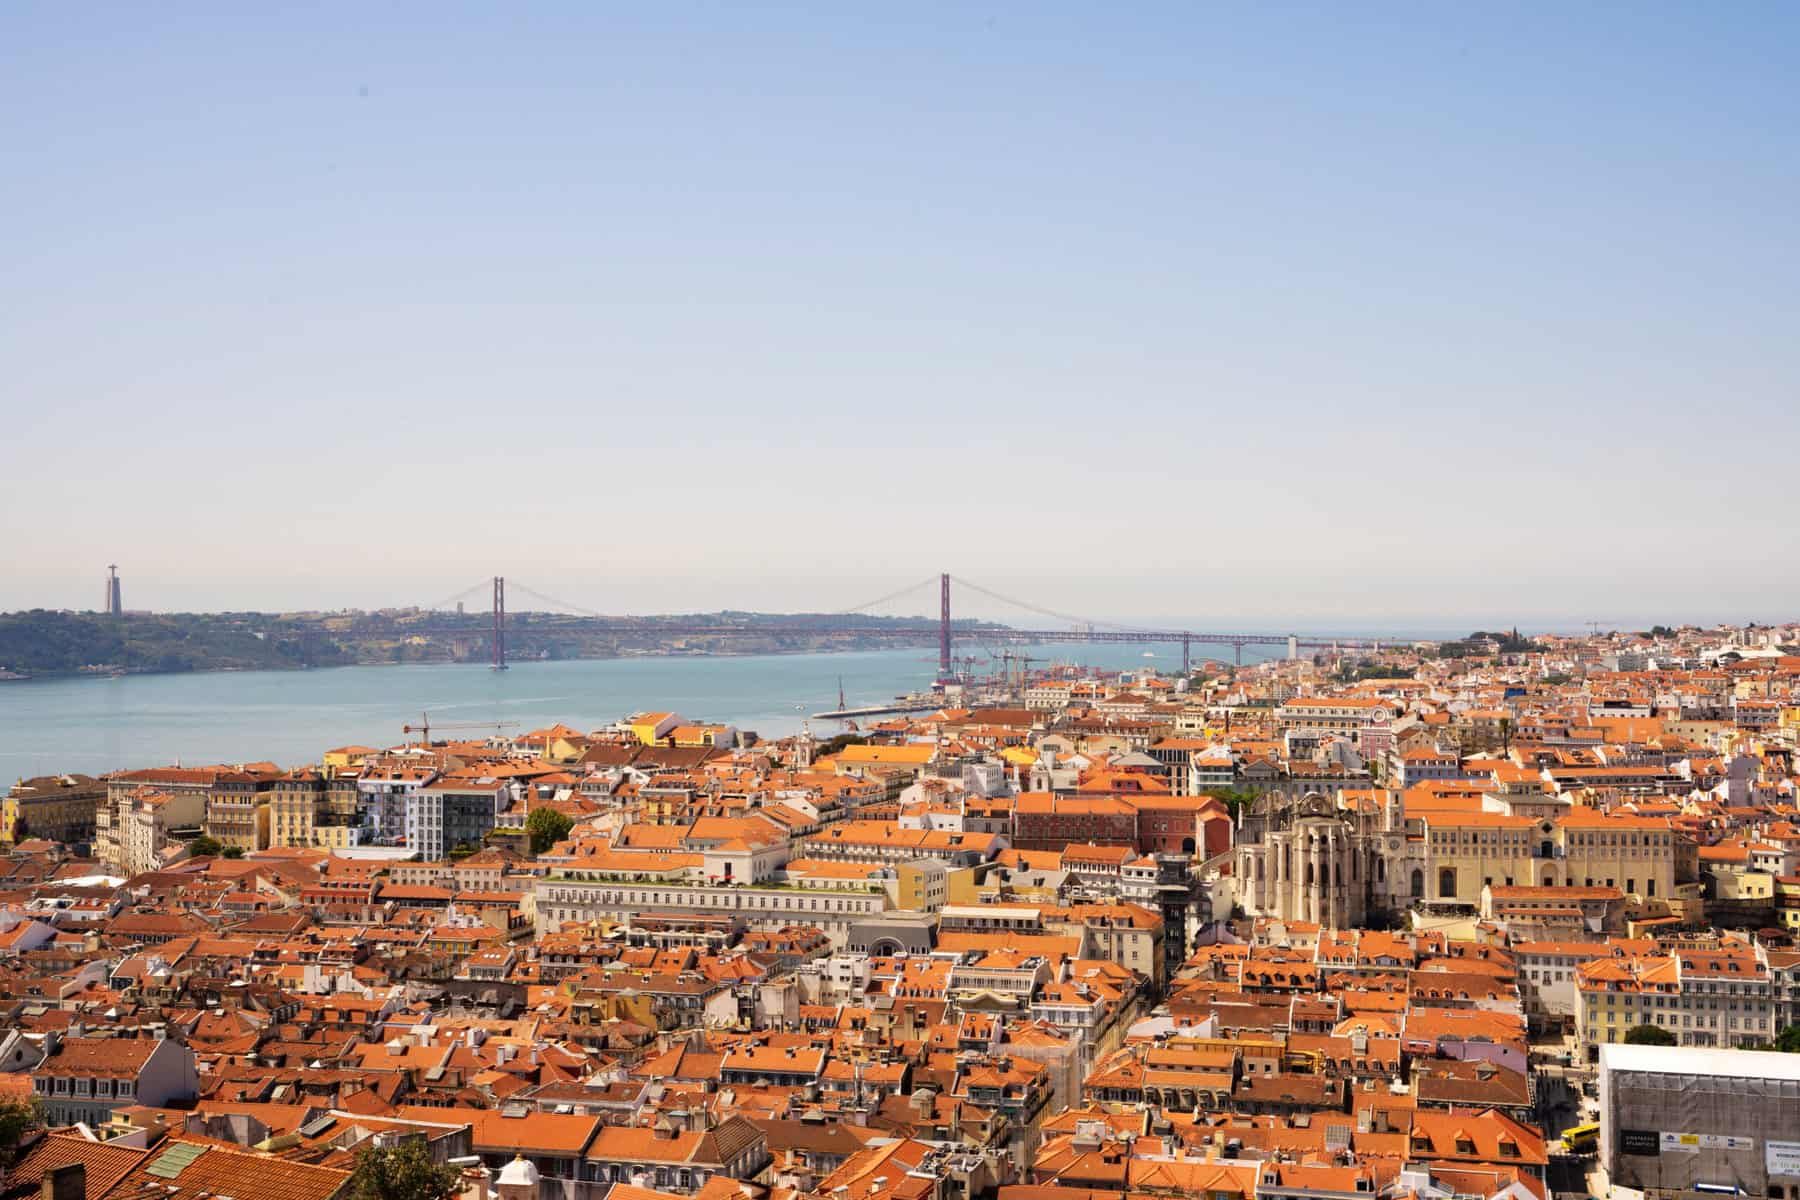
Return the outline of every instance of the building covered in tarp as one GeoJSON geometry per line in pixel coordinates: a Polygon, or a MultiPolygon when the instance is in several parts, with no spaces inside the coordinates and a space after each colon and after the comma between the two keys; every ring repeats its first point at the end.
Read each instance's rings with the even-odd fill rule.
{"type": "Polygon", "coordinates": [[[1800,1055],[1741,1050],[1610,1044],[1600,1046],[1600,1153],[1612,1185],[1644,1191],[1652,1199],[1744,1194],[1780,1200],[1800,1200],[1800,1055]]]}

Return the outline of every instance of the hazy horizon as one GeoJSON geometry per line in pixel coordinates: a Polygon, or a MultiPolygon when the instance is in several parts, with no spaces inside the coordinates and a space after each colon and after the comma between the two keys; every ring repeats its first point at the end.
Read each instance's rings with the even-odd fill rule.
{"type": "MultiPolygon", "coordinates": [[[[1413,5],[1087,8],[1047,5],[646,9],[547,3],[522,8],[10,5],[0,16],[0,210],[12,235],[0,284],[0,408],[7,414],[0,610],[97,607],[106,564],[119,563],[126,608],[214,611],[425,605],[494,573],[604,612],[834,611],[943,569],[1054,609],[1132,623],[1184,611],[1218,630],[1555,630],[1790,618],[1769,608],[1800,585],[1788,513],[1800,376],[1796,9],[1784,5],[1449,9],[1413,5]]],[[[958,614],[1027,623],[1000,605],[963,597],[958,614]]]]}
{"type": "MultiPolygon", "coordinates": [[[[1761,615],[1704,619],[1680,615],[1642,616],[1638,619],[1518,618],[1504,614],[1431,613],[1412,618],[1353,613],[1324,615],[1265,611],[1256,613],[1219,613],[1195,615],[1096,613],[1087,618],[1101,626],[1114,625],[1124,629],[1262,634],[1335,635],[1347,638],[1401,636],[1434,640],[1454,639],[1478,631],[1518,631],[1527,636],[1547,634],[1576,635],[1587,633],[1596,623],[1600,633],[1644,631],[1655,625],[1711,627],[1718,625],[1783,625],[1800,617],[1761,615]]],[[[953,618],[993,621],[1023,630],[1062,630],[1070,623],[1006,608],[978,598],[966,608],[956,604],[953,618]]],[[[127,609],[126,615],[200,615],[321,613],[395,611],[419,605],[349,606],[326,608],[175,610],[127,609]]],[[[711,608],[680,607],[661,611],[640,610],[598,613],[606,617],[660,617],[740,611],[764,615],[821,615],[838,611],[812,608],[753,608],[731,605],[711,608]]],[[[873,615],[935,621],[936,613],[888,606],[872,610],[873,615]]],[[[541,607],[511,605],[508,614],[589,615],[541,607]]],[[[468,615],[480,616],[488,612],[484,602],[467,606],[468,615]]],[[[77,606],[50,611],[94,611],[77,606]]]]}

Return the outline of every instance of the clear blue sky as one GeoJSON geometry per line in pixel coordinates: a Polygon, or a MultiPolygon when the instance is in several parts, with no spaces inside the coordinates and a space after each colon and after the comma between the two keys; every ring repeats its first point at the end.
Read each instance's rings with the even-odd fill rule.
{"type": "Polygon", "coordinates": [[[7,5],[0,13],[0,400],[0,608],[97,605],[104,563],[120,562],[128,606],[217,609],[425,603],[496,572],[605,611],[843,607],[940,568],[1070,611],[1271,621],[1516,619],[1522,624],[1793,617],[1800,572],[1792,521],[1800,330],[1800,10],[1790,5],[806,5],[411,5],[7,5]]]}

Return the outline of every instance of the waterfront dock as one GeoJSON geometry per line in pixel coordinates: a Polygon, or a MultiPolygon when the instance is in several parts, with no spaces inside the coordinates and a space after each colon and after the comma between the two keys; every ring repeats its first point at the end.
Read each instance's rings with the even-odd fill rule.
{"type": "Polygon", "coordinates": [[[873,716],[935,711],[942,706],[941,702],[896,702],[891,704],[823,711],[811,714],[811,719],[820,720],[842,720],[873,716]]]}

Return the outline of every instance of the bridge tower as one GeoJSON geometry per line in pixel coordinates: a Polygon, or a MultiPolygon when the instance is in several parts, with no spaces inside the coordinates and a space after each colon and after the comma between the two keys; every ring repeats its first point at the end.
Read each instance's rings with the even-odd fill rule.
{"type": "Polygon", "coordinates": [[[505,579],[496,575],[493,579],[493,602],[492,619],[493,623],[492,644],[493,659],[492,670],[507,670],[505,642],[505,579]]]}
{"type": "Polygon", "coordinates": [[[1185,632],[1182,637],[1182,674],[1185,679],[1191,675],[1191,637],[1185,632]]]}
{"type": "Polygon", "coordinates": [[[940,575],[941,605],[939,639],[939,682],[948,683],[952,678],[952,656],[950,576],[947,572],[940,575]]]}

